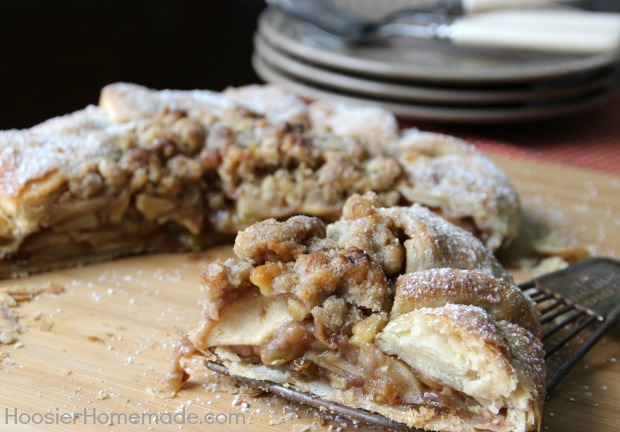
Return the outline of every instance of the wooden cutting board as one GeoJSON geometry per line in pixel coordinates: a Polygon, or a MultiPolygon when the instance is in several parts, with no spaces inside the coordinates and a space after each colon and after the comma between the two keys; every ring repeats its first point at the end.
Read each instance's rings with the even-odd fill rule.
{"type": "MultiPolygon", "coordinates": [[[[311,410],[265,395],[257,396],[233,386],[228,380],[205,371],[198,361],[189,364],[193,374],[186,389],[172,400],[156,395],[157,382],[166,372],[173,345],[200,321],[200,269],[212,259],[232,255],[230,244],[195,255],[160,255],[132,258],[40,275],[17,281],[1,281],[0,288],[15,285],[42,288],[53,282],[66,290],[58,295],[44,294],[15,308],[23,328],[16,344],[0,346],[0,430],[100,430],[108,422],[111,431],[157,430],[280,431],[332,430],[343,425],[341,421],[321,423],[311,410]],[[189,425],[190,421],[201,421],[202,425],[189,425]]],[[[546,224],[565,230],[603,255],[617,256],[620,245],[620,179],[562,167],[495,159],[509,174],[520,193],[528,221],[546,224]]],[[[620,422],[620,328],[615,327],[560,385],[545,407],[543,431],[616,431],[620,422]]],[[[520,270],[514,276],[521,281],[532,275],[520,270]]]]}

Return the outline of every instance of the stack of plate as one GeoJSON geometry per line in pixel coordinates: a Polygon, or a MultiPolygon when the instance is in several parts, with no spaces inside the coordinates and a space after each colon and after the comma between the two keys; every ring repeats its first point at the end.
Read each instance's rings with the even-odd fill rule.
{"type": "MultiPolygon", "coordinates": [[[[616,88],[618,80],[618,54],[574,55],[494,50],[457,47],[439,41],[393,40],[382,44],[358,46],[347,46],[329,37],[316,28],[273,8],[267,8],[261,16],[255,40],[254,69],[264,81],[280,84],[309,99],[329,98],[381,106],[404,118],[441,122],[478,123],[520,121],[564,116],[595,107],[609,100],[616,88]]],[[[383,2],[372,2],[376,9],[383,2]]]]}

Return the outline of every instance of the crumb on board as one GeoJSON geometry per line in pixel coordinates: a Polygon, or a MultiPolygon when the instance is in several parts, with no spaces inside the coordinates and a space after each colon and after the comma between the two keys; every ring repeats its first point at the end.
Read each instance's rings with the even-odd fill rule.
{"type": "MultiPolygon", "coordinates": [[[[16,343],[18,334],[22,333],[24,328],[19,321],[20,315],[14,311],[21,303],[36,299],[42,295],[58,295],[65,292],[65,287],[58,283],[54,282],[49,282],[42,285],[16,284],[0,288],[0,345],[16,343]]],[[[41,329],[49,331],[53,324],[45,320],[41,320],[41,313],[34,316],[34,321],[39,321],[41,329]]]]}
{"type": "Polygon", "coordinates": [[[531,273],[532,277],[539,277],[544,275],[550,273],[561,270],[569,266],[569,262],[558,256],[552,256],[542,259],[533,265],[525,264],[530,266],[528,267],[523,267],[531,273]]]}
{"type": "Polygon", "coordinates": [[[17,335],[20,331],[20,327],[17,321],[17,317],[9,308],[5,306],[0,304],[0,344],[9,344],[14,343],[17,339],[17,335]]]}
{"type": "Polygon", "coordinates": [[[91,342],[102,344],[106,343],[100,337],[96,336],[89,336],[88,339],[91,342]]]}
{"type": "Polygon", "coordinates": [[[312,423],[310,424],[295,424],[293,427],[292,431],[295,432],[306,432],[317,431],[318,429],[316,424],[312,423]]]}
{"type": "Polygon", "coordinates": [[[16,284],[0,288],[0,300],[2,304],[6,301],[10,307],[14,307],[19,303],[32,300],[38,296],[43,294],[54,295],[58,295],[65,292],[65,287],[56,282],[49,282],[43,285],[16,284]]]}
{"type": "Polygon", "coordinates": [[[287,422],[296,420],[300,417],[297,413],[289,412],[277,418],[271,418],[268,424],[271,426],[274,425],[278,425],[287,422]]]}
{"type": "Polygon", "coordinates": [[[571,239],[557,230],[551,230],[545,236],[538,238],[533,241],[533,249],[539,254],[545,257],[562,259],[567,263],[574,263],[582,260],[588,258],[591,254],[589,250],[586,246],[571,239]]]}
{"type": "Polygon", "coordinates": [[[513,266],[519,270],[528,274],[532,277],[537,277],[566,268],[571,264],[584,260],[593,255],[591,249],[587,246],[576,241],[556,230],[552,230],[545,234],[534,238],[530,240],[531,253],[522,256],[513,262],[513,266]]]}
{"type": "Polygon", "coordinates": [[[504,266],[511,272],[521,273],[528,279],[539,276],[546,273],[564,268],[569,265],[586,259],[596,253],[595,245],[584,243],[582,238],[569,223],[566,215],[558,210],[550,209],[541,202],[534,202],[526,206],[530,209],[523,212],[521,216],[519,234],[513,243],[499,253],[498,257],[504,266]],[[532,212],[531,206],[537,209],[544,209],[544,215],[537,214],[537,210],[532,212]]]}

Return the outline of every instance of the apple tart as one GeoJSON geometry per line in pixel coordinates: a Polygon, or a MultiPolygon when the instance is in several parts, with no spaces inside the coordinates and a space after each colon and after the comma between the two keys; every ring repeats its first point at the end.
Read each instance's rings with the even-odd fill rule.
{"type": "Polygon", "coordinates": [[[545,369],[538,314],[530,299],[519,289],[485,246],[469,232],[456,226],[421,205],[383,208],[376,193],[364,196],[354,195],[345,202],[342,219],[327,225],[317,217],[295,216],[283,222],[270,219],[254,224],[238,234],[234,248],[236,258],[211,263],[202,273],[204,319],[197,330],[179,346],[167,383],[177,388],[188,378],[179,362],[184,355],[198,355],[225,366],[233,375],[284,384],[326,400],[377,413],[411,427],[447,431],[538,431],[544,397],[545,369]]]}
{"type": "Polygon", "coordinates": [[[473,232],[493,251],[510,242],[517,235],[519,214],[518,198],[506,174],[471,145],[455,137],[411,129],[400,130],[394,115],[377,107],[359,106],[329,101],[306,102],[279,87],[271,85],[253,85],[225,90],[222,94],[200,91],[156,91],[129,84],[114,84],[103,89],[100,104],[112,119],[119,121],[140,118],[150,118],[165,110],[182,111],[192,118],[208,124],[208,134],[202,154],[207,170],[216,173],[221,185],[222,195],[215,199],[218,208],[210,216],[215,230],[234,233],[254,222],[270,217],[279,218],[303,214],[335,220],[339,217],[345,198],[355,193],[376,192],[385,205],[420,203],[473,232]]]}
{"type": "Polygon", "coordinates": [[[280,220],[296,215],[316,216],[328,221],[339,219],[345,200],[352,195],[373,192],[384,207],[421,203],[474,233],[493,251],[516,236],[519,207],[517,197],[506,175],[470,145],[454,138],[414,130],[400,131],[393,115],[377,108],[357,107],[327,102],[307,103],[275,86],[248,86],[219,93],[204,91],[151,90],[135,85],[119,83],[103,88],[99,105],[44,122],[28,130],[0,131],[0,274],[6,276],[87,262],[130,253],[199,249],[269,217],[280,220]]]}

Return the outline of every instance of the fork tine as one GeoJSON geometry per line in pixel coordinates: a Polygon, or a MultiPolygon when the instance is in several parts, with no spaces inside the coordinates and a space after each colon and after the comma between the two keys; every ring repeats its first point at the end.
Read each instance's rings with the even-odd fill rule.
{"type": "Polygon", "coordinates": [[[522,290],[525,291],[532,289],[537,289],[537,285],[538,287],[536,280],[530,280],[519,285],[522,290]]]}
{"type": "Polygon", "coordinates": [[[562,308],[549,315],[545,315],[540,319],[541,324],[545,324],[562,315],[574,309],[575,308],[571,305],[567,305],[562,308]]]}
{"type": "Polygon", "coordinates": [[[547,300],[555,299],[557,297],[553,294],[549,293],[541,293],[544,294],[542,297],[536,297],[536,300],[535,298],[534,302],[539,304],[547,300]]]}
{"type": "Polygon", "coordinates": [[[557,324],[551,328],[543,332],[543,341],[551,336],[560,330],[564,328],[569,324],[575,321],[582,316],[587,313],[584,311],[577,311],[577,313],[562,321],[557,324]]]}
{"type": "MultiPolygon", "coordinates": [[[[574,366],[604,335],[612,326],[616,325],[620,317],[620,304],[617,304],[602,323],[588,337],[570,356],[553,375],[548,377],[547,386],[547,394],[550,394],[559,382],[574,366]]],[[[601,320],[595,315],[591,315],[589,319],[601,320]]],[[[547,358],[552,354],[550,354],[545,356],[547,358]]]]}
{"type": "Polygon", "coordinates": [[[545,349],[546,354],[545,357],[549,357],[562,347],[588,326],[597,320],[597,316],[591,315],[572,331],[567,335],[561,339],[552,346],[545,349]]]}
{"type": "Polygon", "coordinates": [[[540,313],[543,315],[557,308],[557,307],[562,305],[566,303],[565,302],[563,299],[556,299],[556,302],[552,304],[547,306],[540,310],[540,313]]]}

